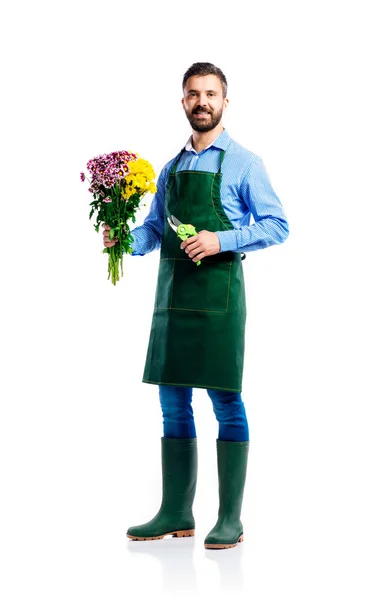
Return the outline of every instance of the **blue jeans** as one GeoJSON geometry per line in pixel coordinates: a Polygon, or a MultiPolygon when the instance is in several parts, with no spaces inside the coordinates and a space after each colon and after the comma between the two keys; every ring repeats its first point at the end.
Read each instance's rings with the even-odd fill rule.
{"type": "MultiPolygon", "coordinates": [[[[169,438],[192,438],[196,437],[196,433],[192,405],[192,392],[193,388],[166,386],[159,386],[160,401],[163,417],[164,437],[169,438]]],[[[208,389],[207,392],[212,401],[214,413],[219,424],[218,440],[227,441],[249,441],[249,432],[247,419],[244,405],[240,393],[236,393],[217,390],[208,389]]]]}

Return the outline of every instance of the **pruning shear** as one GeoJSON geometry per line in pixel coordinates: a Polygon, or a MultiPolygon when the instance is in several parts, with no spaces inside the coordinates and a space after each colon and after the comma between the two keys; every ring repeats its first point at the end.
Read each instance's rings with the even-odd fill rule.
{"type": "MultiPolygon", "coordinates": [[[[184,241],[190,237],[197,235],[197,232],[194,226],[190,224],[184,224],[180,222],[177,218],[172,215],[166,219],[170,226],[177,234],[180,239],[184,241]]],[[[201,263],[200,260],[196,264],[198,267],[201,263]]]]}

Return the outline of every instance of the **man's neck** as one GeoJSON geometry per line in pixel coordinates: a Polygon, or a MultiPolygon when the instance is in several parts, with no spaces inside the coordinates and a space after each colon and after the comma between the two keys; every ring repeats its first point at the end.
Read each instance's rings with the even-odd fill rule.
{"type": "Polygon", "coordinates": [[[214,129],[207,132],[201,132],[193,131],[191,143],[196,152],[199,153],[208,146],[223,132],[224,128],[220,122],[214,129]]]}

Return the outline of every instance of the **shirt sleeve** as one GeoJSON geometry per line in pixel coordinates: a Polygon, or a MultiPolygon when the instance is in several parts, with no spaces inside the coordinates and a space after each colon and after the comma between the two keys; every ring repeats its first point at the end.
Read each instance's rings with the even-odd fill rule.
{"type": "Polygon", "coordinates": [[[288,222],[281,203],[272,186],[261,158],[256,157],[247,171],[240,185],[239,195],[252,215],[255,222],[249,225],[245,225],[237,229],[216,232],[220,241],[220,252],[226,251],[249,252],[284,242],[289,233],[288,222]]]}
{"type": "Polygon", "coordinates": [[[142,256],[160,247],[164,228],[164,214],[165,194],[167,175],[166,167],[164,166],[157,181],[157,190],[151,203],[149,213],[145,219],[143,224],[133,229],[131,233],[134,239],[131,245],[133,251],[131,256],[142,256]]]}

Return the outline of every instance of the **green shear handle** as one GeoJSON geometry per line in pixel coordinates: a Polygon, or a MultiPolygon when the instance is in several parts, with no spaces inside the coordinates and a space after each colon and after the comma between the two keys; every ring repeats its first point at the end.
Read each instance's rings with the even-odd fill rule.
{"type": "MultiPolygon", "coordinates": [[[[167,219],[170,226],[177,234],[178,237],[183,241],[198,234],[194,226],[190,224],[184,224],[182,223],[172,215],[170,219],[167,219]]],[[[202,265],[200,259],[196,264],[198,266],[202,265]]]]}

